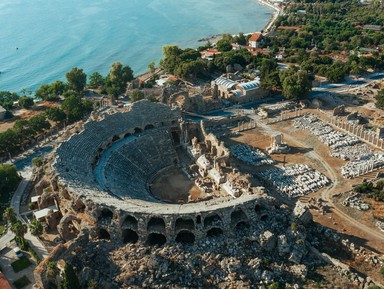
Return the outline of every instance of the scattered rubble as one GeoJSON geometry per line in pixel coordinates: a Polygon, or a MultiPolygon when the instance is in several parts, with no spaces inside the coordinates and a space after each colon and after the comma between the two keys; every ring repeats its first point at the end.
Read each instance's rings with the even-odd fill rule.
{"type": "Polygon", "coordinates": [[[328,185],[330,182],[328,178],[323,175],[319,172],[311,168],[306,165],[300,164],[296,164],[291,166],[281,167],[277,167],[270,169],[264,170],[256,174],[256,176],[269,183],[282,195],[290,198],[294,198],[299,196],[303,196],[318,190],[323,187],[328,185]]]}

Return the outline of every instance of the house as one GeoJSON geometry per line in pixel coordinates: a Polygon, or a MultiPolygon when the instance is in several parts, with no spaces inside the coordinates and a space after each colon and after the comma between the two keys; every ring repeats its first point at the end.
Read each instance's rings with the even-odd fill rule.
{"type": "Polygon", "coordinates": [[[200,51],[201,57],[201,58],[211,60],[213,60],[214,56],[222,53],[216,49],[210,48],[202,51],[200,51]]]}
{"type": "Polygon", "coordinates": [[[6,111],[1,105],[0,107],[0,120],[1,120],[5,119],[6,111]]]}
{"type": "Polygon", "coordinates": [[[262,41],[262,34],[260,33],[253,33],[249,39],[248,40],[248,45],[253,48],[258,48],[258,47],[262,41]]]}

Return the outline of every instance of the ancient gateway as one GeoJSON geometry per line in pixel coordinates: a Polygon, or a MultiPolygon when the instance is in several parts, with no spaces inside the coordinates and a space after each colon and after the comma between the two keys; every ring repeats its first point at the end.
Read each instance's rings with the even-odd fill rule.
{"type": "Polygon", "coordinates": [[[105,114],[101,120],[91,120],[85,123],[83,130],[61,143],[56,150],[56,158],[52,165],[55,175],[52,183],[54,191],[60,191],[60,210],[63,216],[58,227],[61,234],[64,238],[74,231],[80,232],[83,228],[88,227],[94,237],[124,243],[141,241],[150,245],[159,245],[172,242],[191,243],[209,237],[222,236],[233,237],[237,231],[260,231],[260,222],[265,222],[270,212],[274,208],[273,201],[263,194],[263,187],[253,187],[246,176],[230,166],[230,151],[212,133],[208,133],[203,123],[182,121],[180,112],[165,105],[144,100],[135,103],[125,112],[105,114]],[[155,197],[151,190],[152,183],[162,174],[176,169],[183,173],[189,181],[201,191],[203,197],[187,202],[166,202],[155,197]]]}

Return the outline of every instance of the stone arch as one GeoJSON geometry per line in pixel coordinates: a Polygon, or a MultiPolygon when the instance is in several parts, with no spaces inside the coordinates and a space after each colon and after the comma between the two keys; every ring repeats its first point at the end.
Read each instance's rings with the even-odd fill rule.
{"type": "Polygon", "coordinates": [[[235,226],[235,231],[237,232],[241,232],[248,231],[250,227],[249,223],[245,221],[242,221],[238,222],[235,226]]]}
{"type": "Polygon", "coordinates": [[[217,227],[212,227],[214,228],[209,229],[206,234],[207,237],[214,237],[214,238],[222,236],[224,232],[223,231],[222,229],[217,227]]]}
{"type": "Polygon", "coordinates": [[[115,142],[121,138],[117,135],[114,135],[112,139],[112,142],[115,142]]]}
{"type": "Polygon", "coordinates": [[[196,222],[197,224],[201,224],[202,220],[201,222],[201,217],[199,214],[196,218],[196,222]]]}
{"type": "Polygon", "coordinates": [[[99,239],[111,240],[110,239],[110,235],[108,231],[106,229],[102,228],[98,230],[97,234],[99,239]]]}
{"type": "Polygon", "coordinates": [[[176,232],[183,229],[193,230],[195,229],[195,225],[193,220],[190,218],[178,218],[175,223],[175,230],[176,232]]]}
{"type": "Polygon", "coordinates": [[[268,221],[269,217],[267,213],[266,213],[262,215],[261,214],[260,220],[263,221],[268,221]]]}
{"type": "Polygon", "coordinates": [[[143,131],[141,128],[137,127],[135,129],[134,127],[134,132],[135,134],[140,133],[143,131]]]}
{"type": "Polygon", "coordinates": [[[137,230],[138,226],[138,222],[136,218],[130,215],[126,216],[122,225],[125,227],[126,227],[137,230]]]}
{"type": "Polygon", "coordinates": [[[124,244],[125,243],[136,243],[138,241],[139,237],[136,231],[130,229],[126,229],[122,231],[122,236],[124,244]]]}
{"type": "Polygon", "coordinates": [[[262,210],[262,206],[261,205],[257,203],[257,205],[256,203],[254,209],[256,213],[258,213],[262,210]]]}
{"type": "Polygon", "coordinates": [[[160,232],[165,232],[165,222],[162,218],[156,217],[152,217],[149,221],[147,227],[148,232],[155,232],[153,231],[160,232]]]}
{"type": "Polygon", "coordinates": [[[165,244],[167,241],[165,235],[157,233],[150,233],[148,236],[147,240],[147,244],[153,246],[158,245],[156,246],[161,246],[165,244]]]}
{"type": "Polygon", "coordinates": [[[98,217],[98,220],[102,221],[103,220],[109,220],[109,221],[113,219],[113,213],[110,209],[106,208],[103,208],[100,213],[98,217]]]}
{"type": "Polygon", "coordinates": [[[145,130],[147,130],[155,128],[153,124],[147,124],[144,129],[145,130]]]}
{"type": "Polygon", "coordinates": [[[179,232],[176,237],[176,242],[178,242],[184,244],[191,244],[195,242],[195,236],[191,231],[187,230],[183,230],[179,232]]]}
{"type": "Polygon", "coordinates": [[[204,227],[210,227],[216,225],[222,226],[222,221],[218,214],[214,213],[204,218],[204,227]]]}
{"type": "Polygon", "coordinates": [[[236,226],[239,222],[244,221],[248,221],[248,217],[247,216],[241,208],[236,208],[231,214],[231,222],[232,226],[236,226]]]}
{"type": "Polygon", "coordinates": [[[129,132],[125,134],[124,137],[125,138],[129,138],[127,137],[131,136],[131,132],[130,134],[129,132]]]}

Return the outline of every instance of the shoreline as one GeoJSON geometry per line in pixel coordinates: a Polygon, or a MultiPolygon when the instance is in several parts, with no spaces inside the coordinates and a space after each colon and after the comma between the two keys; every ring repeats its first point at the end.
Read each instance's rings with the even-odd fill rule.
{"type": "MultiPolygon", "coordinates": [[[[270,8],[274,10],[269,20],[261,31],[263,31],[263,33],[265,33],[270,30],[272,26],[275,22],[279,15],[282,13],[283,9],[272,4],[269,1],[265,0],[255,0],[265,6],[267,6],[270,8]]],[[[222,34],[218,34],[201,38],[198,39],[197,42],[205,42],[213,40],[216,40],[216,42],[222,38],[223,32],[222,34]]],[[[148,72],[144,72],[139,74],[134,78],[139,78],[144,76],[149,73],[148,72]]],[[[245,33],[243,34],[246,35],[251,34],[255,32],[254,30],[253,32],[245,33]]],[[[232,36],[234,36],[239,34],[235,34],[232,36]]],[[[156,67],[157,70],[160,67],[156,67]]]]}

